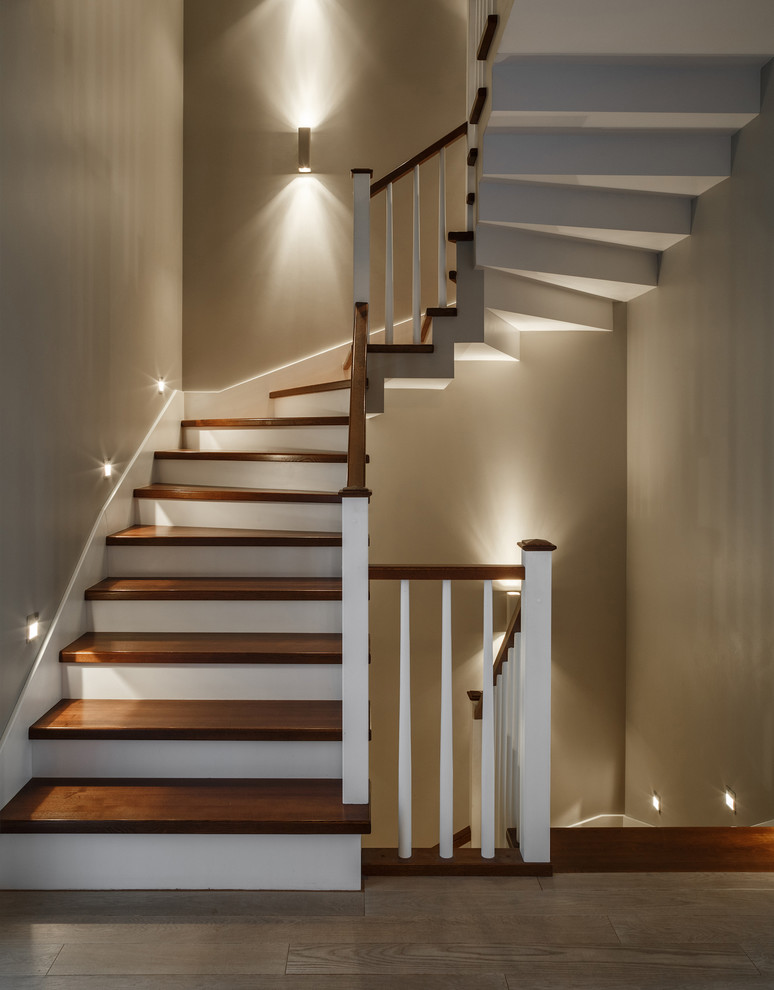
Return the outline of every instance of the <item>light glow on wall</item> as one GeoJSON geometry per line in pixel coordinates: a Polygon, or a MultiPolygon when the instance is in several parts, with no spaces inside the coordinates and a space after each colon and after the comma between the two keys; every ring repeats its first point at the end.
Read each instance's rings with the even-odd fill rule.
{"type": "Polygon", "coordinates": [[[734,813],[736,813],[736,793],[729,787],[725,787],[724,800],[727,808],[734,813]]]}
{"type": "Polygon", "coordinates": [[[661,814],[662,809],[662,805],[660,797],[655,791],[652,796],[652,805],[655,811],[661,814]]]}
{"type": "Polygon", "coordinates": [[[103,476],[107,479],[112,477],[113,471],[113,466],[111,460],[105,460],[102,467],[103,472],[103,476]]]}
{"type": "Polygon", "coordinates": [[[27,616],[26,623],[26,642],[29,643],[33,641],[38,637],[40,630],[39,613],[35,612],[27,616]]]}

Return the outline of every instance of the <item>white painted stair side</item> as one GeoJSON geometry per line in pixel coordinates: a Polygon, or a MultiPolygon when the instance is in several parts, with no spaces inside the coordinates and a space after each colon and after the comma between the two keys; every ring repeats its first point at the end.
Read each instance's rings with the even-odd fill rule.
{"type": "Polygon", "coordinates": [[[139,499],[137,509],[140,523],[144,525],[265,529],[337,532],[341,530],[341,507],[339,503],[271,502],[211,502],[196,500],[157,499],[139,499]]]}
{"type": "Polygon", "coordinates": [[[63,664],[63,696],[71,698],[128,700],[135,699],[186,700],[229,700],[237,698],[251,700],[341,700],[341,664],[219,664],[215,665],[195,664],[154,665],[150,664],[63,664]]]}
{"type": "Polygon", "coordinates": [[[341,743],[325,741],[244,741],[102,740],[32,740],[32,770],[34,776],[67,777],[135,777],[312,778],[341,778],[341,743]]]}
{"type": "Polygon", "coordinates": [[[95,834],[9,835],[0,835],[0,888],[9,889],[209,889],[359,890],[361,886],[361,844],[359,835],[287,835],[95,834]]]}
{"type": "Polygon", "coordinates": [[[181,459],[156,459],[154,471],[156,481],[160,483],[191,485],[206,485],[222,487],[243,487],[265,489],[323,491],[338,491],[346,485],[346,464],[330,463],[213,460],[181,459]]]}
{"type": "Polygon", "coordinates": [[[340,389],[290,396],[285,396],[273,399],[273,414],[278,417],[313,416],[344,416],[349,414],[350,392],[349,388],[340,389]]]}
{"type": "Polygon", "coordinates": [[[233,577],[251,577],[257,575],[268,577],[337,577],[341,575],[341,547],[307,547],[301,546],[281,547],[208,547],[167,546],[155,547],[110,546],[107,550],[108,574],[126,577],[183,577],[194,576],[233,577]]]}
{"type": "Polygon", "coordinates": [[[341,604],[337,601],[140,601],[93,601],[89,603],[92,619],[91,628],[97,632],[176,632],[182,630],[193,632],[270,632],[339,633],[341,629],[341,604]]]}
{"type": "Polygon", "coordinates": [[[184,431],[186,447],[190,449],[207,450],[246,450],[287,452],[294,451],[303,452],[319,450],[328,451],[346,451],[348,432],[347,426],[323,426],[304,427],[285,426],[237,429],[204,428],[186,427],[184,431]]]}
{"type": "Polygon", "coordinates": [[[584,294],[544,282],[487,268],[484,272],[484,300],[487,308],[520,331],[613,331],[615,323],[614,303],[610,299],[588,294],[584,294]]]}

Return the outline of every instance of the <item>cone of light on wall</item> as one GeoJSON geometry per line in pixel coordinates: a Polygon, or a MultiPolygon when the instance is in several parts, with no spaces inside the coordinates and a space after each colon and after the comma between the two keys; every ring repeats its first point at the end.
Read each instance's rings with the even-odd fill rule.
{"type": "Polygon", "coordinates": [[[736,793],[729,787],[725,787],[724,797],[725,803],[727,808],[734,813],[736,813],[736,793]]]}
{"type": "Polygon", "coordinates": [[[301,173],[307,173],[311,172],[311,153],[310,149],[311,141],[311,127],[298,127],[298,171],[301,173]]]}
{"type": "Polygon", "coordinates": [[[37,638],[39,634],[40,623],[39,622],[39,613],[35,612],[27,616],[26,623],[26,641],[27,643],[31,642],[37,638]]]}

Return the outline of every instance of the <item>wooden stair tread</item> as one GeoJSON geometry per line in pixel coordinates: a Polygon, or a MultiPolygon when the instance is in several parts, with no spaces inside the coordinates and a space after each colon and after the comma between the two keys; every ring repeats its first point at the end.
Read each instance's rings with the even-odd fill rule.
{"type": "Polygon", "coordinates": [[[329,700],[139,700],[63,699],[29,728],[29,739],[92,739],[209,740],[254,741],[280,740],[341,741],[341,702],[329,700]]]}
{"type": "Polygon", "coordinates": [[[281,417],[210,419],[198,419],[184,420],[180,423],[183,428],[228,429],[250,429],[315,426],[347,426],[349,422],[349,416],[303,416],[301,417],[281,417]]]}
{"type": "Polygon", "coordinates": [[[194,632],[154,633],[88,632],[59,652],[62,663],[201,663],[205,664],[228,663],[306,663],[341,664],[341,635],[316,633],[248,633],[194,632]]]}
{"type": "Polygon", "coordinates": [[[269,398],[277,398],[308,394],[312,394],[330,391],[349,389],[351,386],[350,378],[341,380],[270,391],[269,398]]]}
{"type": "Polygon", "coordinates": [[[399,354],[400,353],[433,353],[435,347],[431,344],[373,344],[369,343],[367,349],[369,353],[399,354]]]}
{"type": "Polygon", "coordinates": [[[216,600],[241,601],[332,601],[341,600],[341,578],[282,577],[262,578],[206,577],[133,578],[107,577],[85,591],[86,600],[113,601],[154,600],[158,601],[181,600],[212,601],[216,600]]]}
{"type": "Polygon", "coordinates": [[[453,243],[466,242],[474,241],[474,231],[452,231],[448,233],[448,240],[453,243]]]}
{"type": "Polygon", "coordinates": [[[156,483],[133,490],[134,498],[152,499],[207,501],[267,502],[337,503],[342,500],[338,492],[304,491],[277,489],[261,489],[196,485],[181,485],[156,483]]]}
{"type": "Polygon", "coordinates": [[[340,547],[342,542],[341,533],[331,532],[238,529],[207,527],[136,525],[107,536],[106,543],[111,546],[301,546],[340,547]]]}
{"type": "Polygon", "coordinates": [[[208,834],[360,834],[370,832],[370,811],[368,805],[343,805],[340,779],[228,779],[32,778],[0,812],[0,832],[27,833],[185,833],[208,834]]]}
{"type": "Polygon", "coordinates": [[[157,460],[190,460],[241,461],[305,463],[347,463],[347,452],[329,451],[282,452],[274,452],[215,450],[199,450],[182,448],[176,450],[156,451],[153,457],[157,460]]]}

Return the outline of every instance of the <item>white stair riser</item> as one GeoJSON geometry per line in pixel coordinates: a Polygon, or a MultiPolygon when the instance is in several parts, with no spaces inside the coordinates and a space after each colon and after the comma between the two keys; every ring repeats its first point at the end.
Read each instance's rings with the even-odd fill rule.
{"type": "Polygon", "coordinates": [[[0,887],[7,889],[196,889],[361,890],[361,844],[359,835],[197,835],[61,834],[39,835],[0,835],[0,887]]]}
{"type": "Polygon", "coordinates": [[[348,415],[350,404],[350,392],[348,388],[324,392],[305,394],[278,398],[273,400],[274,415],[279,417],[306,416],[325,416],[348,415]]]}
{"type": "Polygon", "coordinates": [[[341,532],[341,503],[271,502],[222,502],[191,500],[158,499],[137,499],[139,522],[144,525],[274,529],[341,532]]]}
{"type": "Polygon", "coordinates": [[[34,740],[32,744],[33,776],[150,777],[186,777],[341,778],[341,742],[260,741],[96,740],[34,740]]]}
{"type": "Polygon", "coordinates": [[[155,462],[154,474],[157,482],[188,485],[203,485],[313,491],[338,491],[346,485],[347,464],[325,463],[191,460],[161,459],[155,462]]]}
{"type": "Polygon", "coordinates": [[[181,547],[109,547],[108,552],[108,574],[125,577],[203,576],[246,577],[254,576],[277,577],[338,577],[341,573],[341,547],[181,547]]]}
{"type": "Polygon", "coordinates": [[[259,700],[341,700],[341,664],[279,664],[233,665],[177,664],[163,665],[141,664],[62,664],[62,696],[70,698],[127,700],[138,699],[182,700],[231,700],[236,699],[259,700]]]}
{"type": "Polygon", "coordinates": [[[341,602],[289,601],[147,601],[91,601],[92,630],[99,632],[302,632],[337,633],[341,631],[341,602]]]}
{"type": "Polygon", "coordinates": [[[345,451],[347,447],[348,431],[347,426],[309,426],[307,427],[286,427],[250,429],[216,429],[212,430],[191,428],[184,429],[186,449],[211,450],[302,451],[324,450],[329,451],[345,451]]]}

